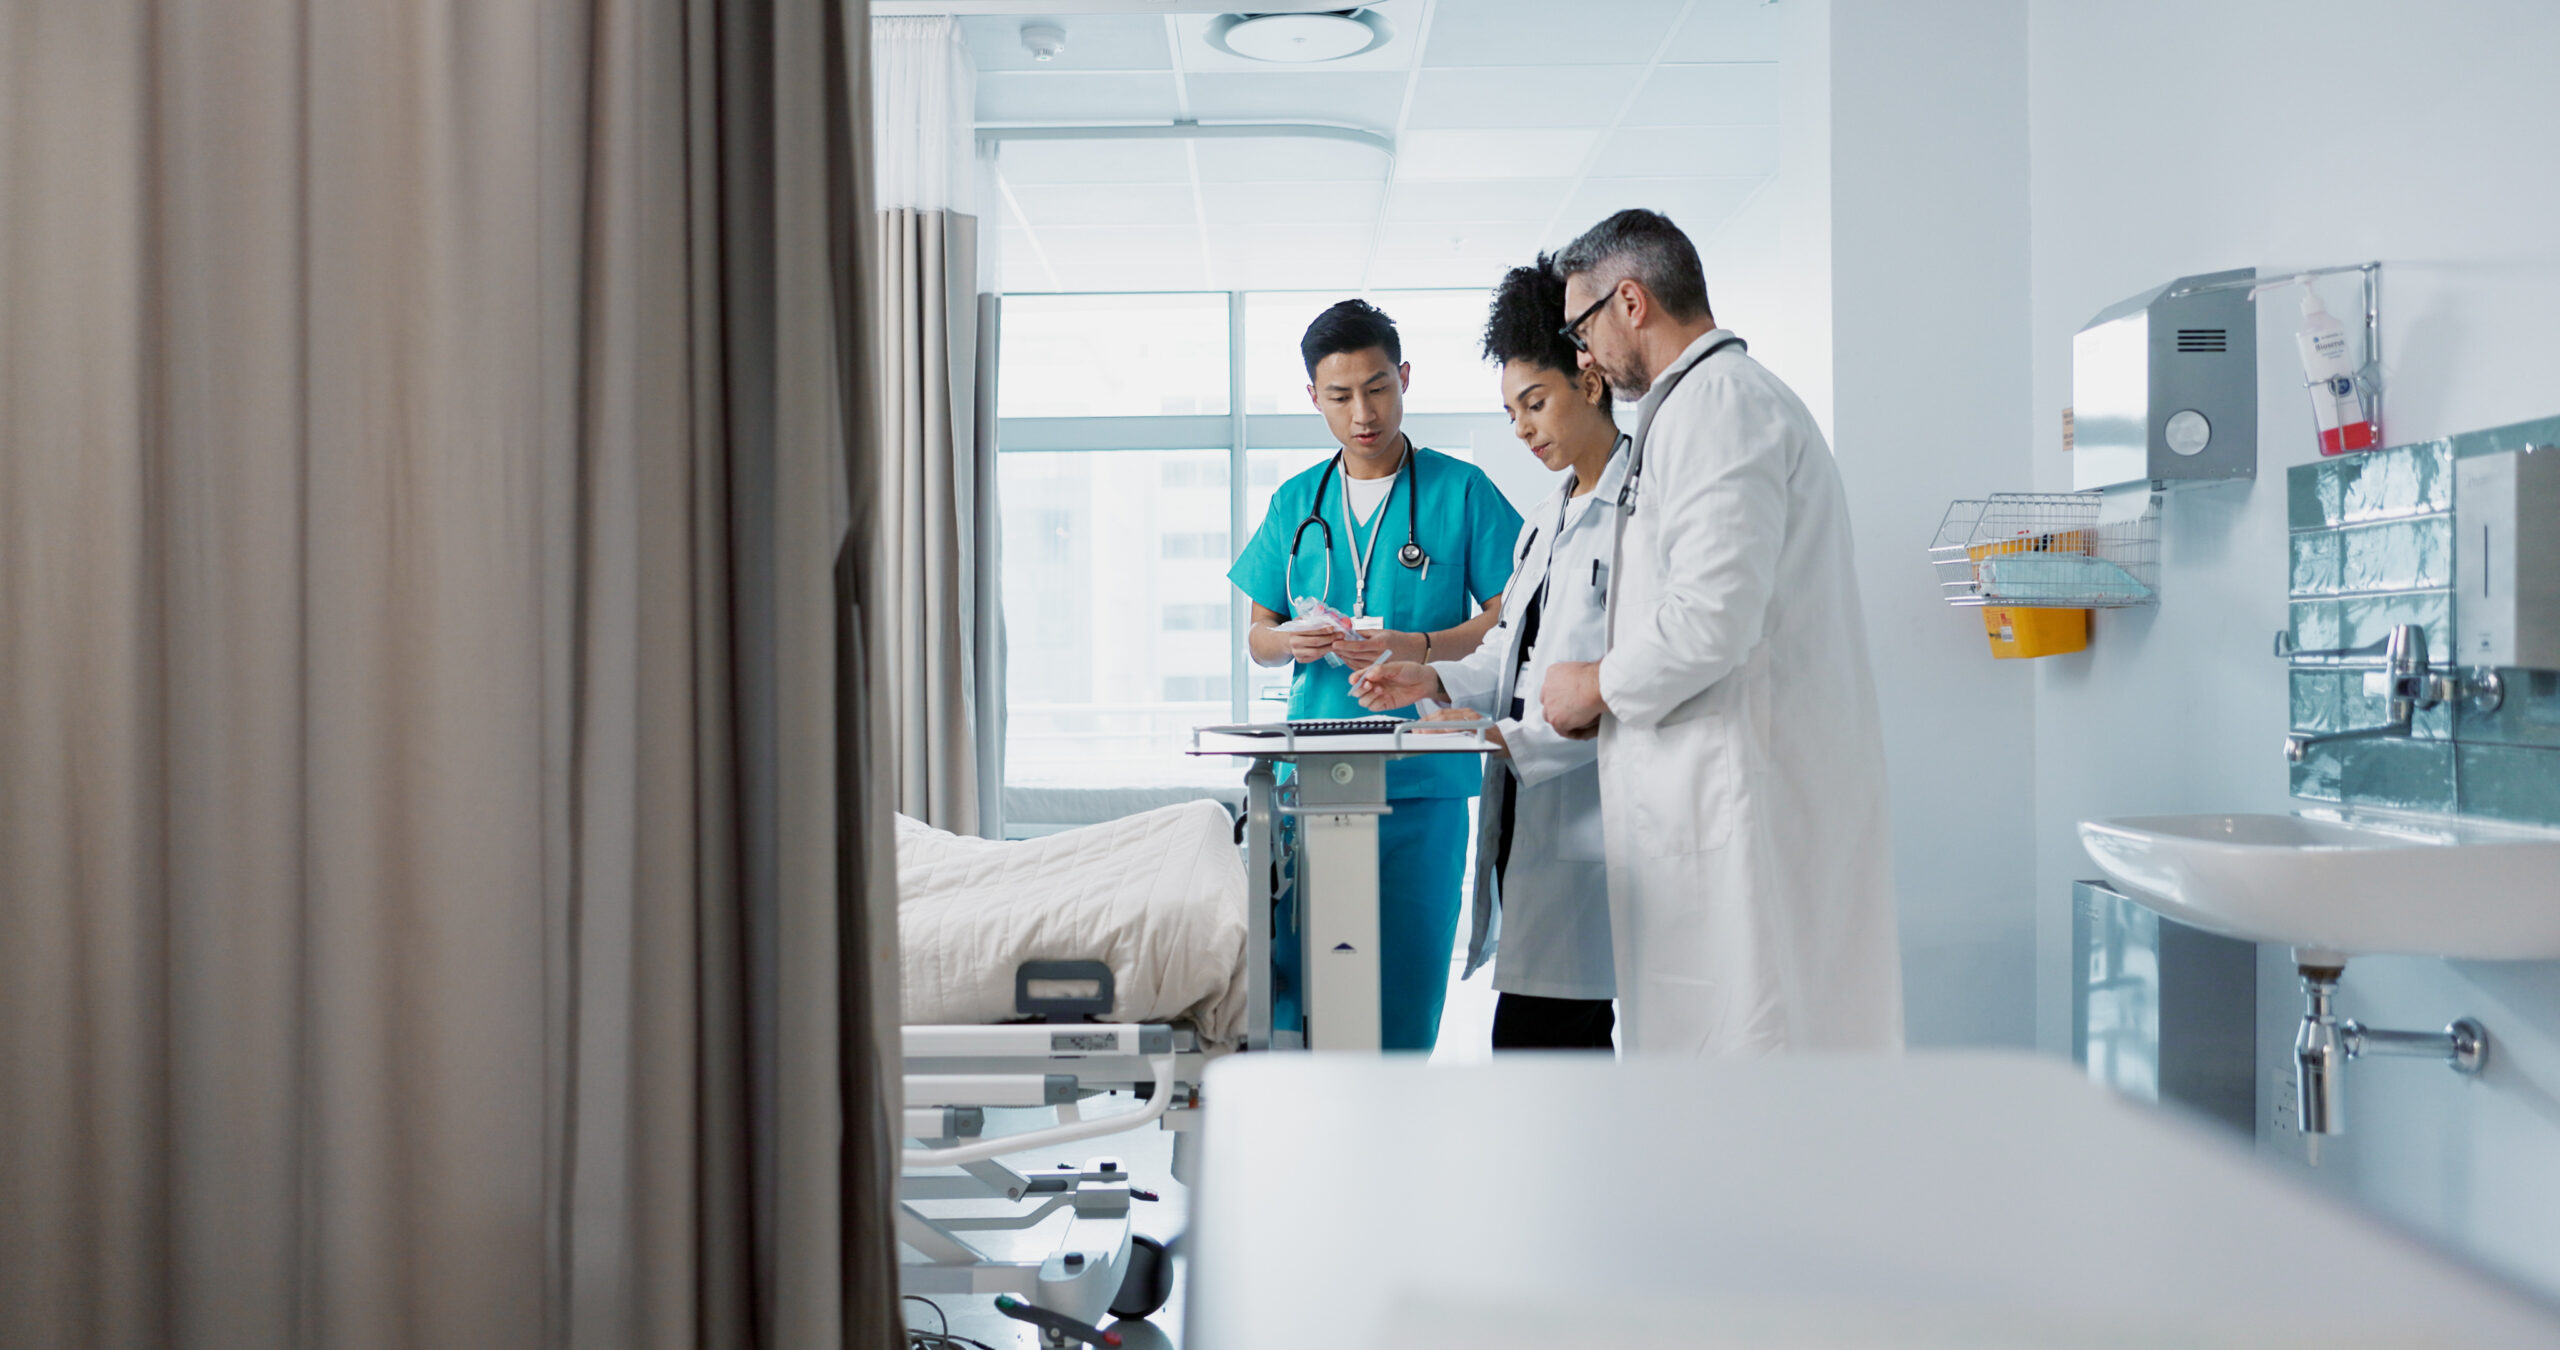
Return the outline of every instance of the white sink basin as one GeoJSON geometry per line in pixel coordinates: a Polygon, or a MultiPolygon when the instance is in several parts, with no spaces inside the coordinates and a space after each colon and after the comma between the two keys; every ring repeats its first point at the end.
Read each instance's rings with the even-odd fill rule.
{"type": "Polygon", "coordinates": [[[2396,953],[2472,959],[2560,959],[2560,832],[2386,813],[2307,811],[2290,815],[2174,815],[2081,822],[2080,838],[2100,868],[2132,897],[2170,918],[2229,936],[2345,955],[2396,953]]]}

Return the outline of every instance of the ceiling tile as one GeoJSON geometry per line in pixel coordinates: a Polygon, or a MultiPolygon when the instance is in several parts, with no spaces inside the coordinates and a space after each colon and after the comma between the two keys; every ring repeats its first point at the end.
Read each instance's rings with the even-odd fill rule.
{"type": "Polygon", "coordinates": [[[1016,184],[1013,194],[1025,218],[1035,228],[1176,224],[1190,227],[1196,220],[1195,202],[1188,184],[1138,185],[1058,184],[1016,184]]]}
{"type": "Polygon", "coordinates": [[[1367,264],[1365,254],[1335,255],[1305,259],[1244,254],[1220,256],[1212,261],[1207,273],[1210,285],[1222,289],[1261,290],[1317,290],[1347,292],[1356,290],[1367,264]]]}
{"type": "Polygon", "coordinates": [[[1397,182],[1388,203],[1388,220],[1413,222],[1487,220],[1546,221],[1572,184],[1569,178],[1540,179],[1427,181],[1397,182]]]}
{"type": "Polygon", "coordinates": [[[1578,6],[1559,5],[1555,0],[1439,0],[1424,53],[1424,67],[1508,65],[1538,67],[1575,64],[1608,64],[1653,52],[1682,8],[1682,0],[1608,0],[1606,24],[1586,22],[1578,6]]]}
{"type": "Polygon", "coordinates": [[[1342,141],[1298,138],[1267,139],[1215,138],[1192,142],[1203,182],[1332,181],[1360,178],[1384,179],[1390,159],[1376,148],[1342,141]]]}
{"type": "Polygon", "coordinates": [[[1678,62],[1731,61],[1773,61],[1782,58],[1784,11],[1766,0],[1700,0],[1665,50],[1663,60],[1678,62]]]}
{"type": "Polygon", "coordinates": [[[1349,260],[1356,269],[1369,255],[1371,232],[1366,226],[1339,226],[1244,225],[1225,227],[1210,233],[1210,249],[1219,260],[1253,257],[1298,260],[1310,259],[1349,260]]]}
{"type": "Polygon", "coordinates": [[[1368,224],[1374,220],[1383,185],[1376,181],[1342,182],[1206,182],[1201,187],[1203,211],[1212,227],[1257,224],[1368,224]]]}
{"type": "Polygon", "coordinates": [[[1402,74],[1309,70],[1261,73],[1195,74],[1187,78],[1192,116],[1206,120],[1307,119],[1393,130],[1401,107],[1406,80],[1402,74]]]}
{"type": "Polygon", "coordinates": [[[1172,120],[1178,111],[1176,91],[1172,75],[1044,71],[981,73],[977,81],[976,114],[980,122],[1055,123],[1133,120],[1172,120]]]}
{"type": "Polygon", "coordinates": [[[1400,142],[1396,170],[1401,181],[1551,177],[1559,163],[1579,164],[1599,134],[1596,130],[1528,129],[1520,130],[1436,130],[1407,132],[1400,142]]]}
{"type": "Polygon", "coordinates": [[[1779,164],[1779,134],[1776,125],[1665,128],[1626,128],[1612,134],[1604,143],[1592,167],[1593,176],[1633,176],[1762,177],[1777,171],[1779,164]]]}
{"type": "Polygon", "coordinates": [[[1778,67],[1773,63],[1663,65],[1656,68],[1623,120],[1629,126],[1683,126],[1776,123],[1778,111],[1778,67]]]}
{"type": "Polygon", "coordinates": [[[1170,258],[1059,268],[1057,290],[1065,292],[1113,292],[1224,289],[1224,284],[1212,281],[1208,267],[1195,254],[1181,258],[1170,258]]]}
{"type": "Polygon", "coordinates": [[[1536,222],[1454,222],[1389,224],[1379,236],[1378,257],[1435,261],[1467,259],[1494,260],[1508,266],[1532,261],[1543,220],[1536,222]]]}
{"type": "Polygon", "coordinates": [[[1141,266],[1186,266],[1196,269],[1202,254],[1199,231],[1188,225],[1177,226],[1042,229],[1036,233],[1054,268],[1063,274],[1071,269],[1130,264],[1141,266]]]}
{"type": "Polygon", "coordinates": [[[958,22],[979,72],[1014,71],[1170,70],[1172,54],[1161,17],[1150,15],[1082,15],[1034,16],[962,16],[958,22]],[[1068,34],[1064,48],[1051,62],[1038,62],[1020,41],[1020,30],[1026,25],[1044,22],[1055,24],[1068,34]]]}
{"type": "Polygon", "coordinates": [[[1407,128],[1528,127],[1607,126],[1615,119],[1635,81],[1644,73],[1641,66],[1577,66],[1562,68],[1517,66],[1492,68],[1425,70],[1419,73],[1407,128]]]}
{"type": "Polygon", "coordinates": [[[1558,224],[1568,237],[1622,209],[1641,207],[1662,213],[1691,235],[1694,243],[1719,224],[1765,183],[1766,179],[1618,178],[1588,180],[1567,204],[1558,224]]]}
{"type": "MultiPolygon", "coordinates": [[[[1372,264],[1369,273],[1371,284],[1379,289],[1430,288],[1458,288],[1491,290],[1514,263],[1502,260],[1473,258],[1393,259],[1382,257],[1372,264]]],[[[1493,380],[1487,375],[1487,386],[1489,395],[1493,380]]]]}
{"type": "Polygon", "coordinates": [[[1006,141],[1002,145],[998,171],[1012,184],[1041,183],[1095,184],[1188,182],[1189,171],[1183,143],[1172,140],[1126,140],[1086,141],[1006,141]]]}

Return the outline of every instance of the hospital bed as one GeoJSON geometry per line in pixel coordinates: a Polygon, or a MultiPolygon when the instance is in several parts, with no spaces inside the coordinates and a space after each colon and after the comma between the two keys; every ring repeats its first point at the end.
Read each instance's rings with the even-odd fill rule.
{"type": "MultiPolygon", "coordinates": [[[[903,818],[898,822],[906,1148],[896,1218],[899,1237],[912,1253],[901,1269],[907,1294],[1006,1294],[1076,1325],[1154,1312],[1169,1293],[1170,1271],[1162,1246],[1131,1231],[1132,1202],[1144,1203],[1116,1154],[1045,1168],[1016,1168],[1004,1159],[1030,1151],[1070,1158],[1068,1147],[1152,1127],[1174,1132],[1176,1175],[1188,1174],[1204,1064],[1245,1041],[1247,890],[1231,817],[1215,802],[1194,802],[1022,842],[956,837],[903,818]],[[1008,1134],[991,1131],[989,1114],[1009,1108],[1054,1108],[1058,1123],[1008,1134]],[[1028,1256],[1006,1252],[1063,1211],[1069,1218],[1054,1245],[1028,1256]]],[[[1044,1340],[1063,1345],[1074,1335],[1043,1324],[1044,1340]]]]}
{"type": "Polygon", "coordinates": [[[1384,763],[1414,753],[1482,754],[1491,747],[1474,734],[1411,735],[1408,723],[1379,734],[1314,735],[1283,725],[1204,728],[1191,753],[1247,759],[1248,815],[1238,823],[1216,802],[1190,802],[1022,842],[957,837],[903,817],[898,820],[906,1149],[897,1215],[899,1238],[920,1257],[901,1266],[905,1293],[1006,1293],[1057,1316],[1041,1328],[1049,1344],[1068,1344],[1110,1313],[1140,1317],[1163,1305],[1171,1275],[1161,1246],[1132,1234],[1129,1174],[1114,1155],[1023,1171],[1001,1160],[1151,1127],[1173,1131],[1175,1176],[1189,1182],[1205,1064],[1225,1052],[1304,1046],[1374,1051],[1378,1044],[1376,820],[1385,813],[1384,763]],[[1273,904],[1285,870],[1298,895],[1304,975],[1291,1029],[1274,1029],[1273,904]],[[980,1235],[1027,1232],[1065,1210],[1071,1217],[1055,1248],[1028,1257],[999,1255],[980,1235]],[[990,1136],[988,1110],[1054,1107],[1057,1124],[990,1136]],[[1095,1099],[1128,1095],[1138,1109],[1088,1116],[1095,1099]],[[1294,765],[1296,782],[1279,782],[1279,765],[1294,765]],[[1295,838],[1284,860],[1280,820],[1295,838]]]}

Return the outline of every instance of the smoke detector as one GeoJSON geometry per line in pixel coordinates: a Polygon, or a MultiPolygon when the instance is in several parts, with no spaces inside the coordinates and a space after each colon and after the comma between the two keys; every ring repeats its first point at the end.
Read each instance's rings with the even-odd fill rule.
{"type": "Polygon", "coordinates": [[[1050,62],[1064,52],[1066,44],[1066,32],[1059,24],[1041,22],[1024,24],[1019,31],[1020,41],[1036,62],[1050,62]]]}
{"type": "Polygon", "coordinates": [[[1236,56],[1269,63],[1306,64],[1336,60],[1372,50],[1388,41],[1390,34],[1385,22],[1365,9],[1315,13],[1239,14],[1224,15],[1211,25],[1205,37],[1212,46],[1236,56]]]}

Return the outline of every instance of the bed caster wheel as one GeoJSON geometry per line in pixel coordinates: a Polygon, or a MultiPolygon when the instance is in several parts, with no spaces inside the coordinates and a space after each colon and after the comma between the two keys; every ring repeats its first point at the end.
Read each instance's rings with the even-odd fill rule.
{"type": "Polygon", "coordinates": [[[1127,1269],[1119,1291],[1110,1303],[1110,1311],[1116,1318],[1143,1319],[1160,1310],[1168,1300],[1172,1291],[1173,1265],[1165,1246],[1155,1238],[1132,1234],[1127,1269]]]}

